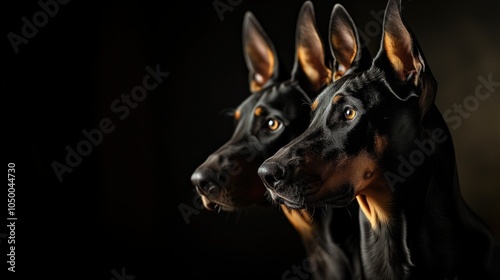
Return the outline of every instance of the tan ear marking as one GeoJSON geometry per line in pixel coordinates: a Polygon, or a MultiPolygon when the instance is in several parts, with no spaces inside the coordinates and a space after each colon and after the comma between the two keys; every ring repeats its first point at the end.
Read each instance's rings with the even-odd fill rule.
{"type": "Polygon", "coordinates": [[[315,19],[314,10],[311,2],[307,1],[302,7],[297,24],[296,35],[296,59],[294,67],[294,74],[297,74],[296,70],[300,70],[308,81],[307,87],[314,91],[318,90],[323,86],[329,84],[331,79],[331,72],[325,64],[324,50],[322,41],[315,24],[315,19]]]}
{"type": "MultiPolygon", "coordinates": [[[[335,35],[337,36],[332,36],[331,40],[335,49],[336,49],[339,54],[343,54],[338,58],[343,66],[347,66],[351,65],[355,58],[358,50],[357,44],[353,34],[350,32],[348,33],[340,33],[335,35]],[[346,62],[346,58],[350,55],[350,56],[346,62]]],[[[347,29],[347,26],[343,27],[347,29]]]]}
{"type": "Polygon", "coordinates": [[[384,37],[384,47],[386,51],[388,59],[389,59],[393,66],[395,71],[397,72],[400,77],[400,78],[404,80],[403,74],[404,72],[404,65],[401,59],[402,55],[400,47],[401,47],[389,34],[385,34],[384,37]]]}
{"type": "Polygon", "coordinates": [[[384,48],[386,52],[387,56],[393,67],[396,72],[401,80],[406,81],[411,74],[415,74],[412,78],[412,82],[416,85],[418,82],[418,78],[419,74],[422,69],[422,65],[413,55],[412,45],[408,42],[411,42],[411,37],[409,33],[402,34],[402,38],[394,38],[392,34],[386,33],[384,36],[384,48]]]}
{"type": "Polygon", "coordinates": [[[268,73],[268,77],[272,77],[274,69],[275,69],[275,59],[273,53],[269,48],[267,51],[267,53],[269,64],[268,73]]]}
{"type": "Polygon", "coordinates": [[[319,70],[312,66],[314,66],[315,65],[311,63],[311,58],[314,54],[311,54],[311,49],[307,48],[303,46],[299,46],[298,49],[298,55],[299,61],[301,64],[303,70],[307,77],[312,81],[320,81],[320,75],[319,70]]]}

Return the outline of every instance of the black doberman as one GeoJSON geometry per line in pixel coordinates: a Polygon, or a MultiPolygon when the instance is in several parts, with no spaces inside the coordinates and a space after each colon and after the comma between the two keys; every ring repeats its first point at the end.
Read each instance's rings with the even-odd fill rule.
{"type": "Polygon", "coordinates": [[[257,173],[258,167],[264,160],[306,129],[309,123],[311,99],[330,82],[332,74],[330,69],[326,65],[322,41],[317,32],[312,4],[308,1],[301,9],[297,22],[296,55],[294,67],[290,78],[280,71],[279,58],[272,43],[263,29],[251,12],[246,13],[243,24],[243,42],[244,56],[249,73],[249,85],[251,94],[230,114],[236,125],[231,139],[208,157],[205,162],[198,167],[192,175],[191,180],[202,197],[206,209],[220,208],[221,210],[230,211],[265,202],[265,188],[257,173]]]}
{"type": "MultiPolygon", "coordinates": [[[[257,173],[258,168],[264,160],[305,130],[309,124],[311,109],[311,100],[333,80],[357,69],[368,69],[372,57],[360,45],[354,23],[348,14],[340,5],[336,5],[331,14],[330,46],[334,57],[332,65],[333,71],[327,65],[322,41],[316,27],[313,3],[306,1],[300,11],[296,28],[296,52],[294,66],[290,76],[285,78],[279,70],[278,56],[271,42],[253,15],[249,11],[245,17],[243,27],[243,42],[245,59],[249,72],[250,95],[235,109],[232,115],[236,125],[234,133],[230,140],[207,158],[205,162],[196,169],[191,178],[207,209],[214,210],[232,211],[263,203],[269,202],[265,195],[265,188],[257,173]]],[[[338,225],[349,217],[346,211],[337,211],[334,216],[330,208],[315,212],[297,211],[282,207],[284,213],[299,233],[309,256],[315,259],[318,268],[314,273],[315,279],[350,279],[351,267],[346,256],[333,242],[329,230],[330,220],[334,219],[338,225]]]]}
{"type": "Polygon", "coordinates": [[[345,75],[320,93],[314,103],[311,123],[307,130],[265,161],[259,169],[259,174],[275,201],[296,209],[326,205],[343,207],[356,200],[360,207],[359,218],[361,255],[364,279],[500,279],[500,252],[498,243],[485,225],[466,204],[460,192],[452,138],[445,121],[434,102],[437,90],[437,83],[414,35],[402,20],[400,0],[389,0],[385,11],[383,33],[380,49],[369,70],[345,75]]]}

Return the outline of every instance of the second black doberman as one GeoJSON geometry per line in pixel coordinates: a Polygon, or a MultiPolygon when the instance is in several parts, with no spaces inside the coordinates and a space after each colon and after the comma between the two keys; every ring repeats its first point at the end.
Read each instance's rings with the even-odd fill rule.
{"type": "Polygon", "coordinates": [[[305,130],[309,123],[311,100],[330,82],[332,74],[325,62],[325,53],[321,39],[316,29],[313,8],[311,2],[306,2],[300,12],[297,24],[296,51],[295,63],[290,77],[282,71],[280,61],[273,44],[251,12],[246,12],[243,24],[243,44],[244,56],[249,73],[249,86],[251,94],[235,109],[228,114],[234,119],[235,128],[231,139],[209,156],[192,174],[191,180],[201,197],[206,208],[212,210],[216,208],[227,211],[232,211],[260,203],[269,202],[265,198],[265,188],[257,174],[258,166],[268,157],[305,130]]]}
{"type": "MultiPolygon", "coordinates": [[[[249,79],[251,95],[236,108],[232,115],[236,124],[234,133],[230,140],[207,158],[205,162],[196,169],[191,178],[207,209],[229,211],[237,210],[257,204],[270,202],[265,195],[265,188],[257,173],[257,169],[264,160],[305,130],[309,124],[311,108],[311,101],[327,84],[347,73],[368,68],[372,59],[365,48],[361,47],[354,23],[345,10],[338,4],[331,12],[330,46],[334,59],[331,69],[326,66],[323,45],[315,24],[315,17],[312,2],[306,1],[300,11],[296,28],[296,51],[294,67],[289,78],[279,71],[278,57],[272,44],[260,25],[251,13],[246,14],[243,26],[243,40],[245,59],[249,72],[249,79]]],[[[335,236],[331,237],[329,225],[332,219],[338,224],[342,224],[346,221],[352,224],[349,213],[343,210],[332,212],[332,208],[309,212],[293,210],[282,206],[284,213],[299,233],[304,243],[308,256],[314,260],[317,266],[313,273],[315,279],[352,279],[353,271],[359,271],[355,264],[350,264],[348,258],[332,239],[344,240],[343,236],[354,236],[346,226],[335,232],[335,236]]],[[[356,254],[357,249],[352,249],[348,255],[356,254]]]]}
{"type": "Polygon", "coordinates": [[[437,90],[437,83],[414,35],[402,20],[400,0],[389,0],[386,8],[381,46],[371,68],[362,72],[345,75],[322,92],[313,103],[313,118],[307,130],[264,162],[258,171],[275,201],[296,209],[326,205],[344,207],[356,199],[361,209],[359,217],[361,255],[364,279],[500,279],[500,247],[486,226],[466,204],[460,192],[453,143],[445,121],[434,102],[437,90]]]}

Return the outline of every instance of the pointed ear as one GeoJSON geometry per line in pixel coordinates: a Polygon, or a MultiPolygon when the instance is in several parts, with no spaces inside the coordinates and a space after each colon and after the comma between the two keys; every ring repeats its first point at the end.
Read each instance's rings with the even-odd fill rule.
{"type": "Polygon", "coordinates": [[[392,69],[394,76],[404,85],[415,87],[415,95],[419,95],[419,102],[422,118],[430,107],[434,104],[437,86],[437,84],[427,64],[417,41],[411,31],[407,26],[402,18],[401,11],[401,4],[400,0],[389,0],[385,11],[383,32],[382,43],[375,62],[383,69],[388,67],[392,69]]]}
{"type": "Polygon", "coordinates": [[[244,56],[247,67],[249,71],[249,79],[250,91],[253,93],[260,91],[269,81],[278,76],[278,60],[276,52],[272,43],[255,17],[251,12],[247,12],[244,17],[243,28],[243,40],[244,56]]]}
{"type": "Polygon", "coordinates": [[[296,46],[295,61],[292,73],[292,80],[299,82],[306,90],[316,92],[323,86],[329,83],[331,79],[331,72],[325,64],[325,54],[324,47],[316,26],[315,19],[314,8],[312,2],[306,1],[302,6],[299,13],[296,29],[296,46]]]}
{"type": "Polygon", "coordinates": [[[368,69],[371,64],[372,58],[370,54],[361,40],[358,34],[356,26],[348,13],[342,5],[336,4],[333,9],[331,14],[330,21],[329,40],[331,52],[334,59],[333,72],[333,79],[337,80],[344,75],[349,72],[368,69]]]}

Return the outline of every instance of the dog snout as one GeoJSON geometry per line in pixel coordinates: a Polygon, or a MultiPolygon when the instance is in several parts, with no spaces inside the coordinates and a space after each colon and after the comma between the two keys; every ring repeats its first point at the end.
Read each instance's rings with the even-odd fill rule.
{"type": "Polygon", "coordinates": [[[266,187],[274,190],[284,180],[285,176],[285,167],[280,164],[276,162],[265,162],[258,168],[258,173],[262,180],[266,186],[266,187]]]}
{"type": "Polygon", "coordinates": [[[209,197],[215,196],[219,192],[220,188],[213,178],[216,178],[217,176],[214,171],[210,169],[199,168],[191,175],[191,181],[200,195],[203,195],[209,197]]]}

